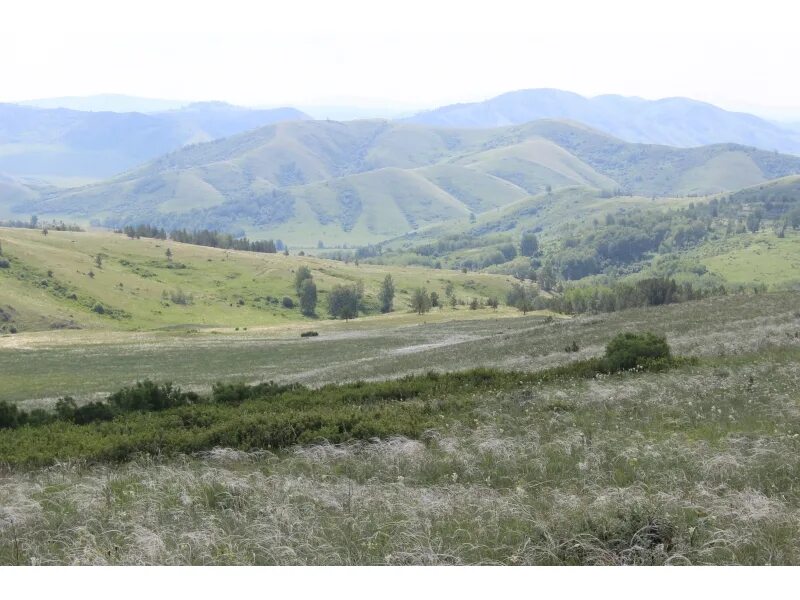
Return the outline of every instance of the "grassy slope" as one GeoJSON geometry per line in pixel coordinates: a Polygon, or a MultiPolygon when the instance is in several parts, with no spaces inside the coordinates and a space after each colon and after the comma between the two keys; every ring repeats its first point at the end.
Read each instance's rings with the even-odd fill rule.
{"type": "Polygon", "coordinates": [[[420,285],[442,293],[447,280],[452,282],[462,297],[501,295],[508,286],[508,278],[417,268],[398,268],[369,265],[356,266],[314,258],[229,251],[148,239],[132,240],[119,234],[52,232],[46,236],[35,230],[1,229],[0,234],[4,254],[11,259],[12,268],[0,270],[0,306],[11,306],[20,315],[16,321],[18,329],[44,328],[55,322],[73,322],[79,326],[110,329],[148,329],[166,327],[199,328],[208,327],[259,326],[312,320],[301,316],[298,308],[287,309],[265,298],[295,297],[292,274],[302,264],[312,269],[319,291],[318,314],[326,315],[326,294],[334,284],[364,280],[367,304],[375,311],[380,283],[387,273],[392,273],[397,289],[395,307],[406,307],[410,290],[420,285]],[[194,296],[194,304],[182,306],[162,302],[162,292],[171,293],[179,289],[194,296]],[[128,317],[112,318],[90,312],[94,302],[128,313],[128,317]],[[52,293],[57,282],[78,295],[77,301],[52,293]],[[166,247],[174,252],[173,264],[184,264],[186,268],[169,268],[165,255],[166,247]],[[94,256],[103,254],[103,268],[96,268],[94,256]],[[48,269],[53,271],[53,278],[46,277],[48,269]],[[46,288],[41,282],[50,279],[46,288]]]}
{"type": "Polygon", "coordinates": [[[737,284],[762,283],[768,286],[779,286],[800,283],[800,232],[787,231],[785,238],[779,238],[771,231],[763,231],[756,234],[746,234],[733,239],[730,243],[709,244],[698,249],[699,260],[711,271],[720,275],[727,281],[737,284]]]}

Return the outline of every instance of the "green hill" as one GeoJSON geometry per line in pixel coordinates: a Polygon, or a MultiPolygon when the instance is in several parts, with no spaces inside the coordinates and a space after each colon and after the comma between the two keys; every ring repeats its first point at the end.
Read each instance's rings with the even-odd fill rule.
{"type": "Polygon", "coordinates": [[[702,195],[734,190],[800,172],[799,158],[729,144],[686,149],[627,143],[573,122],[539,121],[519,126],[484,130],[452,130],[374,120],[349,122],[315,121],[285,122],[208,143],[195,145],[165,156],[137,170],[102,183],[57,193],[43,194],[38,202],[11,204],[19,212],[113,226],[144,222],[165,227],[209,228],[244,233],[252,237],[278,237],[294,245],[373,243],[432,225],[459,220],[469,214],[490,211],[552,188],[584,186],[642,196],[702,195]]]}

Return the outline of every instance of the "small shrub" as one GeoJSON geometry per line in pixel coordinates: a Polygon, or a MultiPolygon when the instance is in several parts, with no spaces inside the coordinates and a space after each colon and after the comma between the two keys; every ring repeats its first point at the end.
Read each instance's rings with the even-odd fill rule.
{"type": "Polygon", "coordinates": [[[0,268],[8,268],[10,267],[10,263],[7,259],[3,258],[0,258],[0,268]]]}
{"type": "Polygon", "coordinates": [[[199,398],[195,392],[183,392],[179,387],[175,387],[170,383],[159,385],[149,380],[137,383],[132,387],[124,388],[108,397],[108,401],[111,406],[121,412],[144,411],[158,411],[173,407],[196,403],[199,398]]]}
{"type": "Polygon", "coordinates": [[[608,370],[614,372],[634,368],[645,363],[660,359],[670,359],[670,349],[664,337],[648,332],[644,333],[626,333],[618,334],[607,346],[605,360],[608,370]]]}
{"type": "Polygon", "coordinates": [[[169,297],[173,304],[182,305],[190,305],[194,303],[194,299],[192,294],[187,294],[179,288],[174,291],[170,293],[169,297]]]}
{"type": "Polygon", "coordinates": [[[223,404],[228,404],[237,405],[250,398],[252,391],[251,387],[243,383],[226,383],[218,382],[212,386],[212,399],[214,403],[223,404]]]}
{"type": "Polygon", "coordinates": [[[579,351],[579,347],[576,341],[573,340],[571,344],[569,344],[565,347],[564,351],[568,353],[574,353],[579,351]]]}
{"type": "Polygon", "coordinates": [[[73,421],[79,425],[93,422],[113,420],[114,416],[114,412],[111,406],[103,402],[93,402],[77,408],[74,412],[73,421]]]}
{"type": "Polygon", "coordinates": [[[106,313],[105,309],[103,305],[99,303],[97,303],[92,307],[92,311],[96,313],[102,315],[106,313]]]}
{"type": "Polygon", "coordinates": [[[2,400],[0,403],[0,429],[11,428],[18,427],[21,413],[16,405],[2,400]]]}
{"type": "Polygon", "coordinates": [[[57,402],[55,408],[56,417],[61,420],[69,421],[73,421],[75,413],[77,410],[77,406],[75,401],[72,397],[68,397],[60,398],[57,402]]]}
{"type": "Polygon", "coordinates": [[[282,300],[282,306],[287,309],[292,309],[295,307],[295,303],[292,298],[285,296],[282,300]]]}
{"type": "Polygon", "coordinates": [[[316,331],[311,330],[313,331],[307,331],[300,333],[300,337],[306,338],[304,337],[316,337],[320,334],[316,331]]]}

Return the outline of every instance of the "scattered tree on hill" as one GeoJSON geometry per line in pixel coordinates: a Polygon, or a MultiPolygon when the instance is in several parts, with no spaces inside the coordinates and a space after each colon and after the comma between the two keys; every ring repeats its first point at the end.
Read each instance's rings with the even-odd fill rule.
{"type": "Polygon", "coordinates": [[[497,309],[499,305],[499,301],[497,297],[495,296],[491,296],[487,301],[487,305],[493,309],[495,310],[497,309]]]}
{"type": "Polygon", "coordinates": [[[520,246],[520,254],[527,257],[532,257],[538,254],[539,244],[537,236],[531,232],[527,232],[522,235],[520,246]]]}
{"type": "Polygon", "coordinates": [[[751,233],[755,233],[759,231],[761,225],[762,215],[760,211],[755,211],[747,215],[746,224],[747,228],[751,233]]]}
{"type": "Polygon", "coordinates": [[[98,253],[95,257],[95,259],[94,263],[97,268],[102,268],[102,255],[98,253]]]}
{"type": "Polygon", "coordinates": [[[434,291],[433,290],[430,294],[431,303],[431,307],[434,308],[440,307],[441,305],[438,293],[434,291]]]}
{"type": "Polygon", "coordinates": [[[410,307],[416,312],[421,315],[427,312],[431,309],[431,299],[428,291],[424,288],[416,288],[412,293],[410,307]]]}
{"type": "Polygon", "coordinates": [[[534,308],[534,301],[537,295],[536,291],[532,288],[518,283],[514,283],[507,296],[507,304],[516,308],[525,314],[534,308]]]}
{"type": "Polygon", "coordinates": [[[353,284],[349,285],[335,285],[328,295],[329,308],[329,312],[333,317],[348,320],[357,317],[362,297],[363,289],[359,284],[353,284]]]}
{"type": "Polygon", "coordinates": [[[297,270],[295,274],[295,288],[298,293],[300,293],[301,286],[304,280],[312,278],[311,272],[309,268],[305,265],[301,265],[297,270]]]}
{"type": "Polygon", "coordinates": [[[313,316],[315,313],[317,301],[317,287],[312,278],[310,276],[301,281],[298,292],[299,298],[299,302],[302,314],[306,316],[313,316]]]}
{"type": "Polygon", "coordinates": [[[549,291],[556,285],[556,275],[552,263],[548,261],[546,262],[537,275],[537,279],[539,286],[542,290],[549,291]]]}
{"type": "Polygon", "coordinates": [[[387,274],[382,283],[378,297],[381,304],[381,313],[387,313],[393,311],[393,302],[395,294],[395,286],[391,275],[387,274]]]}
{"type": "Polygon", "coordinates": [[[165,252],[165,255],[168,262],[171,262],[172,260],[173,254],[170,248],[167,248],[165,252]]]}

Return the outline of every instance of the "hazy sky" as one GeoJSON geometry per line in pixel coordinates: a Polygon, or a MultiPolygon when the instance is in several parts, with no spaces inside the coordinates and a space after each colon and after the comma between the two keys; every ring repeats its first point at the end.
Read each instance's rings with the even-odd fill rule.
{"type": "Polygon", "coordinates": [[[788,109],[800,117],[800,82],[797,75],[800,52],[800,19],[788,1],[722,2],[672,0],[579,2],[567,0],[547,2],[493,0],[449,2],[416,0],[359,2],[350,0],[261,2],[219,1],[214,3],[161,0],[72,1],[7,0],[0,11],[0,101],[102,93],[116,93],[172,99],[201,100],[217,99],[245,105],[384,104],[412,108],[483,99],[512,89],[554,87],[589,95],[616,93],[653,98],[682,95],[708,101],[733,109],[788,109]]]}

